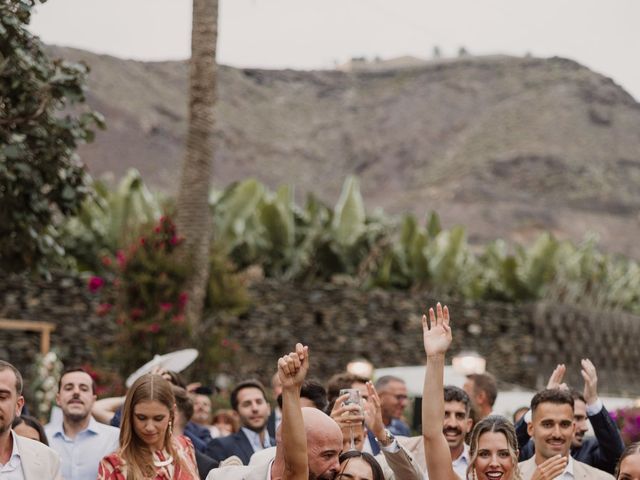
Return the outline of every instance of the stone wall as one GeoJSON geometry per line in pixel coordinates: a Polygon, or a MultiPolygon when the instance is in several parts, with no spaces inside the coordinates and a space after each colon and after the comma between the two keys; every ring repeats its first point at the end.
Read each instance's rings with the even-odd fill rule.
{"type": "MultiPolygon", "coordinates": [[[[235,362],[222,365],[220,370],[237,378],[255,375],[267,382],[273,371],[277,357],[290,350],[297,340],[309,344],[313,355],[313,375],[322,378],[343,369],[347,362],[357,357],[365,357],[378,367],[420,364],[424,361],[420,317],[426,306],[435,304],[436,299],[426,293],[377,291],[363,292],[355,288],[331,284],[304,286],[265,281],[252,287],[253,306],[248,313],[240,317],[217,315],[207,320],[209,327],[204,335],[236,341],[240,347],[235,362]]],[[[640,318],[620,313],[594,312],[572,307],[540,303],[518,305],[490,302],[477,303],[441,298],[451,308],[454,333],[452,352],[473,349],[487,358],[487,366],[501,381],[528,387],[541,387],[556,363],[566,363],[569,368],[568,381],[581,386],[579,360],[589,356],[598,368],[601,392],[640,394],[640,377],[636,373],[640,360],[640,318]]],[[[58,347],[68,363],[92,362],[98,355],[100,349],[113,343],[114,326],[103,318],[94,315],[95,299],[88,295],[85,283],[79,279],[57,278],[53,283],[37,282],[11,277],[0,280],[0,317],[7,318],[53,321],[58,326],[52,337],[52,345],[58,347]]],[[[37,334],[0,331],[0,358],[8,358],[17,365],[28,365],[38,351],[37,334]]]]}
{"type": "MultiPolygon", "coordinates": [[[[19,320],[45,321],[54,323],[56,327],[51,336],[51,346],[59,351],[68,365],[77,365],[95,360],[97,352],[105,345],[113,342],[115,324],[108,322],[103,318],[94,315],[97,299],[89,294],[86,283],[79,278],[67,276],[55,276],[51,282],[18,276],[10,276],[0,278],[0,318],[19,320]]],[[[27,370],[40,350],[40,338],[38,333],[0,330],[0,358],[7,359],[23,370],[27,370]]]]}

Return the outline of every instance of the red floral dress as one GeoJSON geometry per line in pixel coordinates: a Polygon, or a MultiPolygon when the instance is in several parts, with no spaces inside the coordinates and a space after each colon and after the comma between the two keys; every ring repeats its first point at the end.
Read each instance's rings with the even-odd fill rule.
{"type": "MultiPolygon", "coordinates": [[[[176,461],[167,463],[168,455],[166,450],[153,452],[153,458],[156,465],[155,475],[148,480],[199,480],[199,476],[196,464],[195,455],[195,451],[191,440],[183,436],[179,436],[172,439],[175,451],[180,460],[181,467],[176,467],[176,461]]],[[[97,480],[127,480],[127,475],[126,465],[117,451],[103,458],[99,464],[97,480]]]]}

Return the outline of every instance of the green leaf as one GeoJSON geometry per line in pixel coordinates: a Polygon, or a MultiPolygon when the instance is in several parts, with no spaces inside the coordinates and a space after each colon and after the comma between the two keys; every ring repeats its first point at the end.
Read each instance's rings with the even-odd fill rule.
{"type": "Polygon", "coordinates": [[[348,176],[344,183],[341,195],[335,208],[332,226],[338,243],[343,246],[349,246],[354,244],[355,242],[365,230],[365,210],[357,179],[352,176],[348,176]]]}

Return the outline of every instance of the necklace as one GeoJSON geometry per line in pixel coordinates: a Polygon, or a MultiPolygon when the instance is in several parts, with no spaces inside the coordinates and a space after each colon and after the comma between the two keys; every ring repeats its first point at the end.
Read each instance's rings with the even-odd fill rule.
{"type": "Polygon", "coordinates": [[[170,456],[165,460],[156,460],[154,457],[153,462],[153,463],[155,467],[164,467],[173,463],[173,458],[174,457],[170,456]]]}

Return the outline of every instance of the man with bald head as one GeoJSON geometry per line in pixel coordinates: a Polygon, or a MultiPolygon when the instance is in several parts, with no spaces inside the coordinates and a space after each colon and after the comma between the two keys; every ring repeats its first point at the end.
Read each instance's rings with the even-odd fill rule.
{"type": "MultiPolygon", "coordinates": [[[[281,369],[283,388],[282,396],[289,399],[288,407],[283,407],[283,418],[288,410],[286,421],[288,426],[289,437],[285,441],[296,443],[295,436],[302,445],[302,436],[306,437],[308,476],[309,480],[334,480],[339,470],[339,455],[342,449],[343,439],[341,429],[335,421],[317,408],[300,408],[300,398],[302,386],[309,365],[307,356],[303,366],[292,381],[285,381],[286,375],[281,369]],[[291,425],[295,425],[296,433],[291,436],[292,432],[291,425]],[[291,410],[291,398],[295,399],[293,410],[291,410]],[[304,426],[304,435],[300,426],[301,422],[304,426]]],[[[245,466],[224,466],[211,470],[206,480],[280,480],[283,476],[285,469],[285,457],[284,444],[281,424],[276,433],[276,444],[274,456],[263,456],[258,463],[245,466]]],[[[303,346],[298,344],[295,351],[288,355],[305,355],[303,346]]],[[[289,456],[292,451],[289,446],[287,451],[289,456]]],[[[279,364],[285,360],[286,356],[281,358],[279,364]]],[[[256,454],[264,454],[264,449],[256,454]]],[[[292,468],[290,463],[287,468],[292,468]]]]}
{"type": "MultiPolygon", "coordinates": [[[[309,471],[309,480],[333,480],[339,470],[339,464],[338,457],[342,449],[343,441],[342,433],[337,423],[324,413],[317,409],[307,407],[302,409],[307,442],[307,448],[309,471]]],[[[284,455],[280,430],[278,429],[276,436],[275,458],[271,459],[267,458],[256,465],[224,467],[211,470],[206,480],[278,480],[282,478],[284,471],[284,455]]]]}

